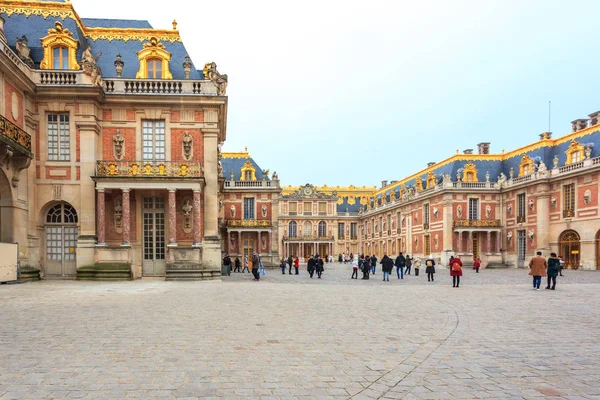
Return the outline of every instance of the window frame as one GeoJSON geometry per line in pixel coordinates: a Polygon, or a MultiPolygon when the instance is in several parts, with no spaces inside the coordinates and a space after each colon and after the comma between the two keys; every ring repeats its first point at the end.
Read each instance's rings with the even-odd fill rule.
{"type": "Polygon", "coordinates": [[[46,155],[48,161],[65,162],[70,162],[71,151],[70,118],[70,113],[47,113],[46,122],[46,155]],[[52,134],[51,129],[52,125],[54,128],[55,134],[52,134]],[[55,117],[57,121],[51,121],[51,117],[55,117]],[[51,152],[52,149],[56,149],[56,152],[51,152]],[[55,142],[56,146],[52,146],[55,142]],[[65,120],[62,120],[64,116],[65,120]]]}
{"type": "Polygon", "coordinates": [[[256,205],[255,198],[253,197],[244,197],[243,200],[243,220],[255,220],[256,212],[256,205]]]}
{"type": "Polygon", "coordinates": [[[51,48],[52,65],[52,69],[57,70],[69,70],[70,68],[69,62],[70,56],[70,49],[63,45],[56,45],[51,48]],[[55,53],[58,49],[58,58],[59,66],[57,69],[56,64],[57,58],[55,53]]]}
{"type": "Polygon", "coordinates": [[[575,184],[573,183],[563,184],[563,212],[573,212],[574,214],[575,208],[576,200],[575,184]]]}
{"type": "Polygon", "coordinates": [[[297,222],[293,220],[288,223],[288,237],[293,238],[299,237],[298,236],[298,231],[297,222]]]}
{"type": "Polygon", "coordinates": [[[469,221],[475,221],[479,220],[480,215],[479,210],[480,203],[479,198],[469,198],[468,201],[468,217],[469,221]],[[477,206],[473,207],[473,205],[474,204],[477,206]]]}
{"type": "Polygon", "coordinates": [[[338,222],[338,239],[345,239],[345,223],[343,222],[338,222]]]}
{"type": "Polygon", "coordinates": [[[163,63],[164,61],[160,58],[153,57],[145,60],[146,64],[146,79],[162,79],[163,71],[163,63]],[[157,64],[160,63],[160,65],[157,64]]]}
{"type": "Polygon", "coordinates": [[[327,223],[324,221],[319,221],[318,225],[317,234],[319,238],[326,238],[327,236],[327,223]]]}

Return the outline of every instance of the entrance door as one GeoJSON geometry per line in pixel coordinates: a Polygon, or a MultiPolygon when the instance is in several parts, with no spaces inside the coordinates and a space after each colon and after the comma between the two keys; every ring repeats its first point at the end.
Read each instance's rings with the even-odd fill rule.
{"type": "Polygon", "coordinates": [[[473,233],[472,242],[472,247],[473,257],[479,257],[479,244],[478,233],[473,233]]]}
{"type": "Polygon", "coordinates": [[[246,267],[247,265],[250,270],[252,267],[250,264],[252,256],[252,255],[255,251],[255,242],[253,239],[245,238],[244,237],[243,241],[244,263],[246,267]]]}
{"type": "Polygon", "coordinates": [[[165,256],[165,222],[164,197],[144,197],[143,224],[143,239],[144,237],[143,248],[144,253],[143,262],[143,276],[165,276],[165,269],[166,265],[165,256]]]}
{"type": "Polygon", "coordinates": [[[64,276],[76,274],[76,252],[78,233],[77,222],[78,224],[78,217],[74,208],[69,203],[62,203],[54,206],[48,211],[46,219],[46,274],[64,276]]]}
{"type": "Polygon", "coordinates": [[[524,266],[525,259],[526,253],[526,234],[525,230],[518,230],[517,233],[517,243],[518,249],[517,247],[517,252],[518,260],[517,258],[519,268],[523,268],[524,266]]]}
{"type": "Polygon", "coordinates": [[[324,260],[325,258],[325,257],[329,255],[329,244],[324,244],[322,243],[318,245],[319,252],[318,250],[319,256],[321,256],[324,260]]]}
{"type": "Polygon", "coordinates": [[[565,261],[565,269],[578,269],[580,264],[580,237],[577,231],[569,230],[562,233],[559,238],[559,255],[561,255],[565,261]]]}

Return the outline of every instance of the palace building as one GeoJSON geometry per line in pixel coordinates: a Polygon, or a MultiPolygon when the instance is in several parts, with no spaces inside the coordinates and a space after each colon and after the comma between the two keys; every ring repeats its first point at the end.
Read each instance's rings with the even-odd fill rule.
{"type": "Polygon", "coordinates": [[[40,269],[44,276],[77,276],[81,279],[130,279],[145,276],[164,276],[168,279],[210,279],[220,276],[221,252],[218,197],[223,185],[219,172],[220,144],[226,140],[227,98],[227,76],[218,73],[215,63],[194,64],[186,50],[175,21],[170,29],[155,29],[146,21],[81,18],[69,1],[0,1],[0,241],[19,243],[20,265],[40,269]]]}

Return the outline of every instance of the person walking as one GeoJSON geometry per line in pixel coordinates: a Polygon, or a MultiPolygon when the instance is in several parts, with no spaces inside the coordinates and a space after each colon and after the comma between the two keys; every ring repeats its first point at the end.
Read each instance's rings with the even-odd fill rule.
{"type": "Polygon", "coordinates": [[[392,271],[394,266],[394,262],[391,258],[386,255],[388,254],[384,254],[384,256],[381,261],[383,274],[383,281],[389,281],[389,276],[392,271]]]}
{"type": "Polygon", "coordinates": [[[414,266],[415,276],[419,276],[420,266],[421,268],[421,262],[420,258],[416,258],[414,261],[414,266]]]}
{"type": "Polygon", "coordinates": [[[473,269],[476,270],[476,273],[479,273],[479,270],[481,266],[482,261],[481,260],[478,256],[475,256],[473,262],[473,269]]]}
{"type": "Polygon", "coordinates": [[[449,264],[450,264],[450,276],[452,276],[453,280],[453,287],[454,287],[458,288],[460,283],[460,278],[462,275],[462,261],[457,257],[453,257],[449,264]]]}
{"type": "Polygon", "coordinates": [[[406,269],[405,273],[410,276],[412,264],[412,260],[411,257],[407,254],[405,258],[405,263],[406,269]]]}
{"type": "Polygon", "coordinates": [[[378,258],[374,255],[370,258],[371,266],[371,271],[373,275],[375,275],[378,258]]]}
{"type": "Polygon", "coordinates": [[[562,272],[564,268],[565,262],[562,256],[558,256],[559,261],[560,263],[560,267],[559,276],[563,276],[562,272]]]}
{"type": "Polygon", "coordinates": [[[432,256],[431,253],[425,261],[426,269],[425,273],[426,272],[428,276],[428,281],[434,281],[435,267],[435,261],[432,256]]]}
{"type": "Polygon", "coordinates": [[[241,265],[241,261],[240,263],[239,257],[236,257],[235,261],[235,265],[234,272],[238,271],[236,272],[240,273],[241,271],[240,272],[241,265]]]}
{"type": "Polygon", "coordinates": [[[371,267],[370,262],[370,258],[367,254],[363,260],[362,266],[363,278],[361,279],[365,279],[368,280],[371,267]]]}
{"type": "Polygon", "coordinates": [[[307,270],[309,273],[311,280],[313,277],[313,275],[315,271],[315,263],[316,261],[314,257],[310,257],[307,263],[307,270]]]}
{"type": "Polygon", "coordinates": [[[556,255],[556,253],[551,253],[550,257],[547,261],[547,285],[546,289],[555,290],[556,284],[556,279],[559,274],[561,268],[560,265],[560,259],[556,255]],[[552,281],[552,286],[550,285],[552,281]]]}
{"type": "Polygon", "coordinates": [[[318,278],[319,279],[321,279],[321,276],[324,270],[324,261],[321,257],[319,255],[316,261],[316,265],[315,265],[318,278]]]}
{"type": "Polygon", "coordinates": [[[404,269],[406,260],[401,251],[400,253],[396,258],[394,264],[396,266],[396,270],[398,278],[399,279],[403,279],[404,275],[404,269]]]}
{"type": "Polygon", "coordinates": [[[223,260],[223,264],[225,267],[225,275],[230,276],[231,270],[231,260],[229,255],[227,254],[226,254],[223,260]]]}
{"type": "Polygon", "coordinates": [[[299,275],[299,258],[297,257],[295,257],[294,261],[295,275],[299,275]]]}
{"type": "Polygon", "coordinates": [[[289,272],[290,276],[292,274],[293,258],[291,255],[289,256],[288,257],[287,262],[289,266],[289,272]]]}
{"type": "Polygon", "coordinates": [[[260,277],[259,270],[260,265],[260,261],[258,256],[255,252],[254,254],[253,252],[251,261],[252,263],[252,272],[255,281],[259,281],[260,277]]]}
{"type": "Polygon", "coordinates": [[[352,262],[352,270],[353,270],[351,279],[358,279],[358,257],[355,257],[352,262]]]}
{"type": "Polygon", "coordinates": [[[540,286],[542,277],[546,275],[546,269],[548,265],[546,259],[542,256],[542,252],[538,250],[536,257],[533,257],[529,263],[530,270],[529,275],[533,277],[533,286],[534,290],[540,290],[540,286]]]}
{"type": "Polygon", "coordinates": [[[282,258],[280,262],[280,267],[282,271],[282,274],[285,275],[287,263],[285,258],[282,258]]]}
{"type": "Polygon", "coordinates": [[[250,272],[249,269],[249,265],[248,265],[250,261],[248,259],[248,254],[244,255],[244,265],[242,271],[243,274],[246,270],[246,272],[250,272]]]}

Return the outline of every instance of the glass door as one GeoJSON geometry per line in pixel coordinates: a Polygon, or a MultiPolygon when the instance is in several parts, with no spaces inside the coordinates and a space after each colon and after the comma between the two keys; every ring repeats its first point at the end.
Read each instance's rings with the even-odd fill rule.
{"type": "Polygon", "coordinates": [[[518,247],[517,250],[518,260],[517,258],[519,268],[523,268],[524,266],[525,259],[526,253],[526,234],[525,230],[518,230],[517,233],[518,238],[517,239],[517,243],[518,247]]]}
{"type": "Polygon", "coordinates": [[[164,197],[144,197],[143,224],[143,276],[164,276],[166,267],[165,254],[165,222],[164,197]]]}

